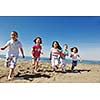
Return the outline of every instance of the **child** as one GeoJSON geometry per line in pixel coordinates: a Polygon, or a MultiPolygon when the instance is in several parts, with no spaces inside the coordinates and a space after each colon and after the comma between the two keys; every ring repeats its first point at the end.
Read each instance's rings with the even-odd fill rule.
{"type": "Polygon", "coordinates": [[[18,37],[18,33],[16,31],[12,31],[10,35],[11,39],[12,40],[10,40],[6,43],[4,47],[0,48],[0,50],[4,50],[8,47],[9,47],[8,51],[6,55],[6,60],[5,65],[10,68],[10,70],[8,76],[8,80],[11,80],[12,78],[12,76],[14,72],[14,70],[16,66],[17,60],[19,53],[19,48],[21,52],[24,59],[24,54],[21,42],[17,39],[18,37]]]}
{"type": "Polygon", "coordinates": [[[39,62],[40,58],[40,54],[44,54],[40,51],[42,50],[42,46],[39,44],[42,44],[42,39],[40,37],[36,37],[34,40],[35,45],[32,47],[32,63],[34,71],[36,74],[38,72],[39,62]]]}
{"type": "Polygon", "coordinates": [[[52,44],[52,47],[50,53],[50,58],[52,66],[53,71],[55,71],[57,67],[57,66],[59,63],[60,51],[61,53],[60,49],[61,51],[61,48],[58,42],[56,41],[55,40],[52,44]]]}
{"type": "Polygon", "coordinates": [[[77,58],[81,59],[79,60],[82,61],[80,55],[79,56],[77,47],[73,47],[72,49],[71,47],[71,55],[70,56],[72,60],[72,66],[71,70],[73,71],[75,66],[77,66],[77,61],[78,59],[77,58]]]}
{"type": "Polygon", "coordinates": [[[66,58],[65,60],[66,56],[69,56],[68,47],[68,45],[66,44],[64,44],[63,49],[60,54],[60,67],[61,67],[63,72],[67,71],[65,70],[66,64],[66,58]]]}

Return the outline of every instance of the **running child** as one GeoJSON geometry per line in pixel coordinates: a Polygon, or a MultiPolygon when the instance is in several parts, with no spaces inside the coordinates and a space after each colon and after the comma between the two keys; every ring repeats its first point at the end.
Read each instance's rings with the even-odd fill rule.
{"type": "Polygon", "coordinates": [[[34,40],[35,45],[32,47],[32,62],[33,70],[36,74],[38,71],[39,66],[40,54],[44,54],[41,52],[42,48],[41,43],[42,45],[42,39],[40,37],[36,37],[34,40]]]}
{"type": "Polygon", "coordinates": [[[19,55],[19,51],[20,49],[23,59],[25,57],[24,54],[21,42],[18,40],[18,33],[16,31],[12,31],[10,34],[11,40],[8,41],[5,45],[5,46],[0,48],[0,50],[5,50],[8,46],[8,51],[6,55],[5,66],[10,68],[8,76],[8,80],[11,80],[13,78],[14,70],[16,66],[17,60],[19,55]]]}
{"type": "Polygon", "coordinates": [[[71,47],[71,53],[70,57],[72,60],[72,65],[71,70],[73,71],[75,67],[76,66],[77,66],[78,57],[81,62],[82,60],[79,54],[78,53],[78,48],[77,47],[73,47],[72,49],[71,47]]]}
{"type": "Polygon", "coordinates": [[[61,49],[60,58],[60,66],[58,67],[61,67],[63,72],[67,71],[66,70],[66,56],[69,56],[68,47],[67,43],[66,45],[65,43],[62,50],[61,49]]]}
{"type": "Polygon", "coordinates": [[[62,49],[59,44],[58,41],[53,41],[51,50],[50,51],[50,58],[52,66],[53,71],[55,71],[58,67],[60,55],[61,49],[62,49]]]}

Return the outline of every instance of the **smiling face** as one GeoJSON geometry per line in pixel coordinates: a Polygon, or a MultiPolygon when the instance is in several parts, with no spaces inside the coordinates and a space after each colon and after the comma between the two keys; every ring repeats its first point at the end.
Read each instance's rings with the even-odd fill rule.
{"type": "Polygon", "coordinates": [[[73,52],[76,53],[77,49],[76,51],[76,48],[73,48],[73,52]]]}
{"type": "Polygon", "coordinates": [[[36,44],[40,44],[41,42],[41,41],[38,37],[36,40],[36,44]]]}
{"type": "Polygon", "coordinates": [[[16,41],[18,37],[17,33],[13,32],[11,32],[10,36],[12,40],[16,41]]]}
{"type": "Polygon", "coordinates": [[[58,48],[58,46],[57,42],[53,42],[55,43],[53,44],[54,48],[58,48]]]}

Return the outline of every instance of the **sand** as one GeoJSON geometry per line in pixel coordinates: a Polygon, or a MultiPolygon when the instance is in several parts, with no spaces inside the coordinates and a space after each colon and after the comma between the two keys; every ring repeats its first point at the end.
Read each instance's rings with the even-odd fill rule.
{"type": "Polygon", "coordinates": [[[66,71],[64,74],[59,68],[56,72],[52,72],[50,65],[50,63],[46,63],[42,62],[40,64],[40,69],[38,73],[37,74],[33,73],[32,72],[31,62],[27,61],[20,61],[18,62],[15,70],[14,77],[13,79],[9,81],[8,79],[7,81],[7,77],[9,69],[4,66],[4,61],[2,60],[0,60],[0,83],[100,83],[100,64],[78,64],[78,66],[76,67],[74,72],[71,72],[70,67],[71,69],[71,65],[69,63],[66,67],[66,71]]]}

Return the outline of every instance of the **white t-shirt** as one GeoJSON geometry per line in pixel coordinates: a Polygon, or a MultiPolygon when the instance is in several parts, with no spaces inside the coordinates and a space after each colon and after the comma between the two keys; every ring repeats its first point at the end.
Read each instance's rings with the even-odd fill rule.
{"type": "Polygon", "coordinates": [[[79,54],[77,53],[73,53],[72,51],[71,55],[71,59],[74,61],[77,61],[78,59],[79,54]]]}
{"type": "Polygon", "coordinates": [[[51,51],[52,57],[57,58],[59,57],[59,49],[51,48],[51,51]]]}
{"type": "Polygon", "coordinates": [[[18,57],[19,53],[19,48],[22,48],[22,46],[21,42],[17,40],[18,41],[13,41],[12,39],[8,41],[5,46],[6,46],[10,47],[8,49],[8,53],[7,51],[6,57],[10,57],[13,56],[18,57]]]}

